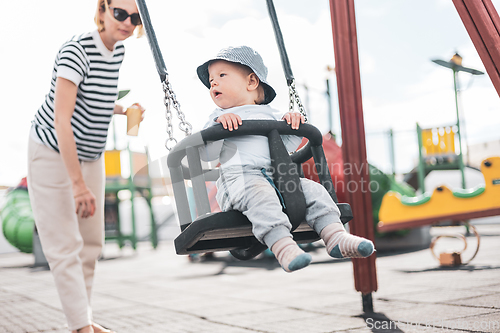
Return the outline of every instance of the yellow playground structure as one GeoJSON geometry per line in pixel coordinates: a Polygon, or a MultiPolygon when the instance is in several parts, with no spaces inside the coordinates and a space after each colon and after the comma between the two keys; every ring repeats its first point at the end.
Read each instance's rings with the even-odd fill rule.
{"type": "Polygon", "coordinates": [[[451,190],[445,186],[439,186],[431,193],[425,193],[416,197],[401,196],[399,193],[390,191],[383,198],[379,214],[378,231],[384,232],[427,225],[449,220],[457,221],[490,216],[500,215],[500,157],[492,157],[482,161],[481,170],[486,184],[469,189],[455,189],[451,190]]]}
{"type": "Polygon", "coordinates": [[[465,167],[463,161],[460,139],[459,127],[458,123],[454,125],[423,129],[417,123],[417,130],[419,145],[419,164],[417,168],[418,182],[418,187],[423,193],[426,191],[424,179],[432,170],[460,170],[462,187],[465,190],[465,176],[464,171],[465,167]]]}

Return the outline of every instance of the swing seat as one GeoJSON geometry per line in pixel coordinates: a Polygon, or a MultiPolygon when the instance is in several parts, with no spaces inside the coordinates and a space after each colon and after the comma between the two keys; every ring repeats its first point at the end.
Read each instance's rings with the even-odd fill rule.
{"type": "Polygon", "coordinates": [[[232,211],[211,213],[205,181],[217,181],[219,174],[218,168],[211,167],[209,163],[202,162],[199,149],[208,143],[235,136],[252,135],[262,135],[268,137],[273,170],[280,170],[273,174],[273,179],[284,200],[286,208],[284,211],[288,216],[292,226],[292,234],[296,243],[309,243],[319,240],[319,236],[305,221],[305,200],[300,187],[299,175],[301,171],[300,165],[313,157],[320,182],[327,190],[340,209],[342,223],[347,223],[353,218],[350,206],[346,203],[338,203],[329,171],[322,147],[322,136],[317,128],[308,124],[302,124],[298,130],[293,130],[285,121],[263,120],[247,120],[235,131],[224,130],[221,124],[211,127],[187,137],[178,143],[169,154],[167,160],[176,203],[181,232],[174,242],[177,254],[185,254],[224,251],[230,251],[237,259],[246,260],[253,258],[267,248],[253,236],[251,222],[240,211],[232,211]],[[309,141],[306,145],[290,156],[283,145],[280,135],[294,135],[306,137],[309,141]],[[193,221],[191,217],[191,208],[187,196],[186,179],[192,182],[197,218],[193,221]],[[284,186],[280,184],[290,184],[291,181],[295,186],[284,186]],[[291,191],[290,188],[299,190],[291,191]]]}
{"type": "MultiPolygon", "coordinates": [[[[252,233],[252,226],[248,219],[240,211],[231,210],[231,211],[215,213],[203,216],[197,219],[186,228],[175,240],[175,245],[177,254],[184,254],[223,251],[232,251],[238,249],[248,249],[255,245],[257,241],[252,233]]],[[[294,239],[298,243],[310,243],[319,240],[319,236],[307,223],[303,222],[299,226],[292,234],[294,239]]],[[[267,248],[263,245],[262,251],[267,248]]]]}

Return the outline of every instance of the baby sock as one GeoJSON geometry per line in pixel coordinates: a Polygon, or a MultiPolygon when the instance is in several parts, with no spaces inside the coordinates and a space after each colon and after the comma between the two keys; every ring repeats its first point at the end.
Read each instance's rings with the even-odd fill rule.
{"type": "Polygon", "coordinates": [[[274,254],[278,261],[282,267],[286,272],[290,272],[301,269],[305,267],[310,263],[312,259],[311,255],[304,252],[291,237],[284,237],[276,242],[271,248],[271,250],[274,254]]]}
{"type": "Polygon", "coordinates": [[[320,237],[324,240],[328,254],[332,257],[337,258],[361,258],[370,256],[374,251],[374,246],[372,242],[366,239],[347,233],[341,222],[333,223],[324,228],[320,233],[320,237]]]}

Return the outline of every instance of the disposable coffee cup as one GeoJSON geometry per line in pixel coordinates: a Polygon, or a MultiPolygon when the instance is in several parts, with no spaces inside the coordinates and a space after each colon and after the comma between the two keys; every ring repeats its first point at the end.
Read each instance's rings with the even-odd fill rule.
{"type": "Polygon", "coordinates": [[[138,135],[139,125],[141,121],[142,115],[142,113],[140,109],[136,107],[131,107],[126,110],[127,120],[127,134],[131,136],[136,136],[138,135]]]}

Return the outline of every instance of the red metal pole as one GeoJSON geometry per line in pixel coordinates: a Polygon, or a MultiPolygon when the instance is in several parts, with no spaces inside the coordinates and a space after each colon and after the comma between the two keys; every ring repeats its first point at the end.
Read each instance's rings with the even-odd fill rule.
{"type": "Polygon", "coordinates": [[[500,96],[500,18],[491,1],[492,0],[452,0],[474,45],[499,96],[500,96]]]}
{"type": "MultiPolygon", "coordinates": [[[[347,201],[352,207],[354,218],[349,225],[352,233],[374,241],[374,229],[372,213],[371,196],[369,189],[369,169],[367,160],[361,90],[354,5],[354,0],[330,0],[330,5],[335,55],[335,61],[342,133],[342,148],[344,163],[345,184],[347,201]]],[[[373,307],[371,293],[378,289],[375,262],[376,256],[375,254],[368,258],[358,259],[353,259],[355,286],[356,290],[361,292],[363,296],[363,311],[372,313],[373,307]]]]}

